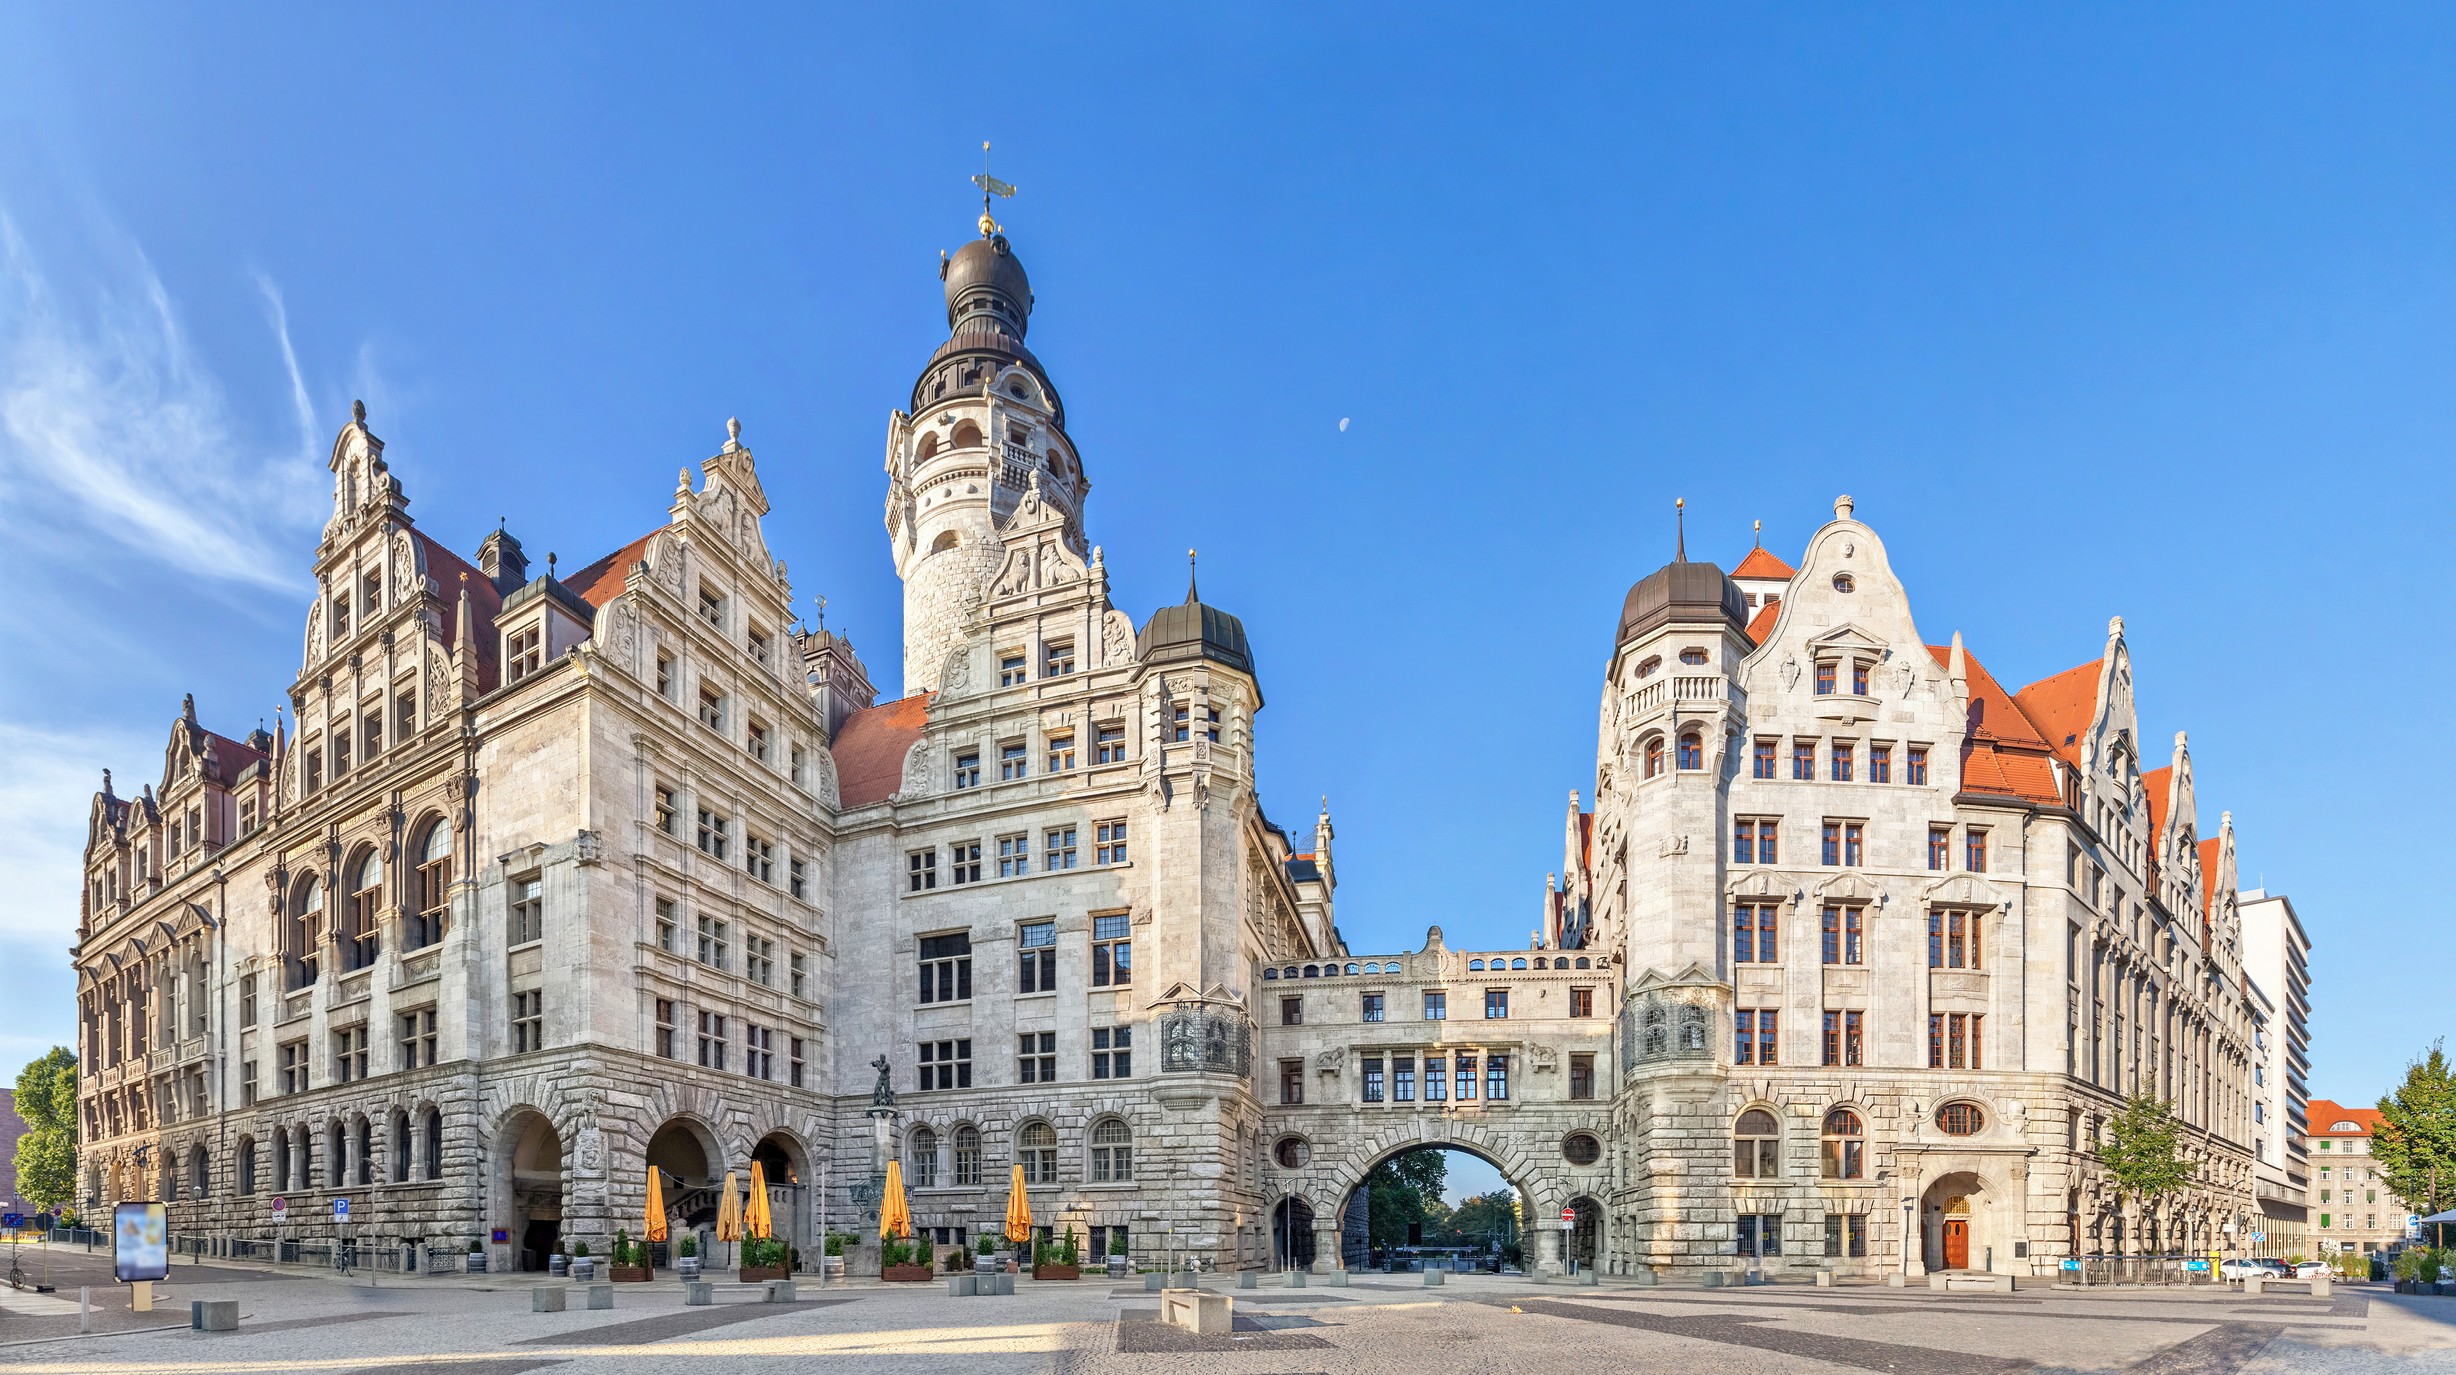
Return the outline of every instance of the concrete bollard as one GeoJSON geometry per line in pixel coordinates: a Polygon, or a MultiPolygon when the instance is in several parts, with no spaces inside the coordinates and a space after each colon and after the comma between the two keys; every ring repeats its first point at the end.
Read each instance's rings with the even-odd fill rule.
{"type": "Polygon", "coordinates": [[[1335,1269],[1325,1273],[1322,1277],[1323,1284],[1330,1287],[1349,1287],[1349,1272],[1344,1269],[1335,1269]]]}
{"type": "Polygon", "coordinates": [[[948,1292],[950,1297],[969,1297],[978,1295],[978,1276],[968,1273],[960,1273],[948,1276],[948,1292]]]}
{"type": "Polygon", "coordinates": [[[1579,1272],[1576,1282],[1582,1286],[1599,1286],[1599,1272],[1590,1267],[1579,1272]]]}
{"type": "Polygon", "coordinates": [[[1439,1269],[1428,1269],[1423,1272],[1422,1282],[1425,1287],[1440,1287],[1446,1284],[1446,1272],[1439,1269]]]}
{"type": "Polygon", "coordinates": [[[1001,1271],[994,1276],[994,1295],[1009,1296],[1014,1295],[1016,1277],[1013,1272],[1001,1271]]]}
{"type": "Polygon", "coordinates": [[[1834,1273],[1831,1269],[1821,1268],[1815,1272],[1815,1283],[1818,1288],[1830,1288],[1834,1286],[1834,1273]]]}
{"type": "Polygon", "coordinates": [[[1295,1288],[1307,1287],[1308,1277],[1305,1271],[1292,1269],[1287,1272],[1285,1281],[1286,1287],[1295,1288]]]}
{"type": "Polygon", "coordinates": [[[1143,1277],[1145,1292],[1159,1292],[1163,1289],[1166,1276],[1159,1273],[1145,1273],[1143,1277]]]}
{"type": "Polygon", "coordinates": [[[797,1291],[795,1282],[791,1280],[770,1280],[763,1283],[762,1302],[773,1304],[787,1304],[796,1302],[797,1291]]]}
{"type": "Polygon", "coordinates": [[[710,1306],[713,1302],[713,1283],[708,1281],[690,1281],[683,1285],[685,1296],[684,1301],[687,1306],[710,1306]]]}
{"type": "Polygon", "coordinates": [[[191,1325],[193,1330],[212,1332],[236,1331],[239,1325],[238,1303],[234,1300],[198,1301],[191,1303],[191,1325]]]}
{"type": "Polygon", "coordinates": [[[1238,1276],[1238,1289],[1243,1290],[1259,1289],[1259,1275],[1255,1272],[1241,1272],[1238,1276]]]}
{"type": "Polygon", "coordinates": [[[592,1310],[610,1310],[615,1307],[614,1288],[612,1282],[590,1283],[586,1288],[586,1308],[592,1310]]]}
{"type": "Polygon", "coordinates": [[[79,1286],[79,1321],[78,1330],[81,1335],[91,1332],[91,1286],[79,1286]]]}
{"type": "Polygon", "coordinates": [[[2261,1296],[2264,1292],[2265,1276],[2258,1274],[2251,1274],[2246,1276],[2243,1282],[2245,1296],[2261,1296]]]}
{"type": "Polygon", "coordinates": [[[557,1313],[566,1311],[566,1289],[558,1286],[537,1286],[532,1289],[532,1311],[536,1313],[557,1313]]]}
{"type": "Polygon", "coordinates": [[[1899,1271],[1890,1271],[1886,1273],[1885,1282],[1888,1287],[1903,1288],[1907,1286],[1907,1276],[1899,1271]]]}
{"type": "Polygon", "coordinates": [[[2333,1293],[2333,1282],[2330,1276],[2322,1275],[2311,1280],[2311,1292],[2314,1298],[2331,1298],[2333,1293]]]}

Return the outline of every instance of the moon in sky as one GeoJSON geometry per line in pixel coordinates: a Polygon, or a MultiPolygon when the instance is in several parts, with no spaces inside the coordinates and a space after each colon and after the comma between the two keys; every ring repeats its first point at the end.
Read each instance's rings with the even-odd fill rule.
{"type": "Polygon", "coordinates": [[[1349,428],[1350,422],[1350,418],[1346,417],[1342,417],[1338,425],[1339,432],[1345,432],[1349,428]]]}

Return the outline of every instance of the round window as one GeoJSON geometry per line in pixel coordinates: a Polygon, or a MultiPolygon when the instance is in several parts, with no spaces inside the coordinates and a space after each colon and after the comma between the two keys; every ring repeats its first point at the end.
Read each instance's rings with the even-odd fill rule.
{"type": "Polygon", "coordinates": [[[1309,1146],[1303,1139],[1292,1136],[1281,1139],[1274,1148],[1274,1157],[1280,1167],[1288,1169],[1298,1169],[1304,1167],[1309,1159],[1309,1146]]]}
{"type": "Polygon", "coordinates": [[[1967,1103],[1952,1103],[1939,1109],[1936,1120],[1939,1130],[1948,1135],[1968,1136],[1978,1134],[1984,1127],[1984,1115],[1977,1106],[1967,1103]]]}
{"type": "Polygon", "coordinates": [[[1837,592],[1850,593],[1855,591],[1855,581],[1848,572],[1835,574],[1832,580],[1832,585],[1837,592]]]}
{"type": "Polygon", "coordinates": [[[1706,664],[1708,660],[1707,652],[1701,648],[1690,648],[1682,650],[1679,657],[1683,665],[1697,666],[1706,664]]]}
{"type": "Polygon", "coordinates": [[[1563,1155],[1571,1165],[1586,1166],[1595,1164],[1601,1157],[1602,1149],[1599,1140],[1592,1134],[1581,1132],[1569,1135],[1563,1142],[1563,1155]]]}

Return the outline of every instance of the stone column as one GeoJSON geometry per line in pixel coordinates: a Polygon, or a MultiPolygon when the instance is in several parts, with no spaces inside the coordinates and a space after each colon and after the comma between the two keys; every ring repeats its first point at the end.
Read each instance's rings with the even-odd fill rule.
{"type": "Polygon", "coordinates": [[[1315,1246],[1315,1259],[1310,1268],[1313,1273],[1327,1273],[1344,1268],[1341,1248],[1342,1234],[1338,1225],[1317,1222],[1314,1228],[1315,1246]]]}
{"type": "Polygon", "coordinates": [[[1563,1254],[1562,1245],[1564,1234],[1555,1226],[1541,1226],[1536,1228],[1537,1258],[1534,1273],[1549,1276],[1560,1275],[1563,1271],[1563,1254]]]}

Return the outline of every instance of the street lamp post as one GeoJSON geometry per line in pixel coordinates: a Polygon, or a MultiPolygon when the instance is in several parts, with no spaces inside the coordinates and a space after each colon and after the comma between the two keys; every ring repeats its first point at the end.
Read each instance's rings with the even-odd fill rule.
{"type": "Polygon", "coordinates": [[[1906,1194],[1899,1199],[1904,1218],[1904,1229],[1902,1237],[1902,1274],[1906,1285],[1910,1276],[1912,1231],[1916,1201],[1913,1196],[1906,1194]]]}

